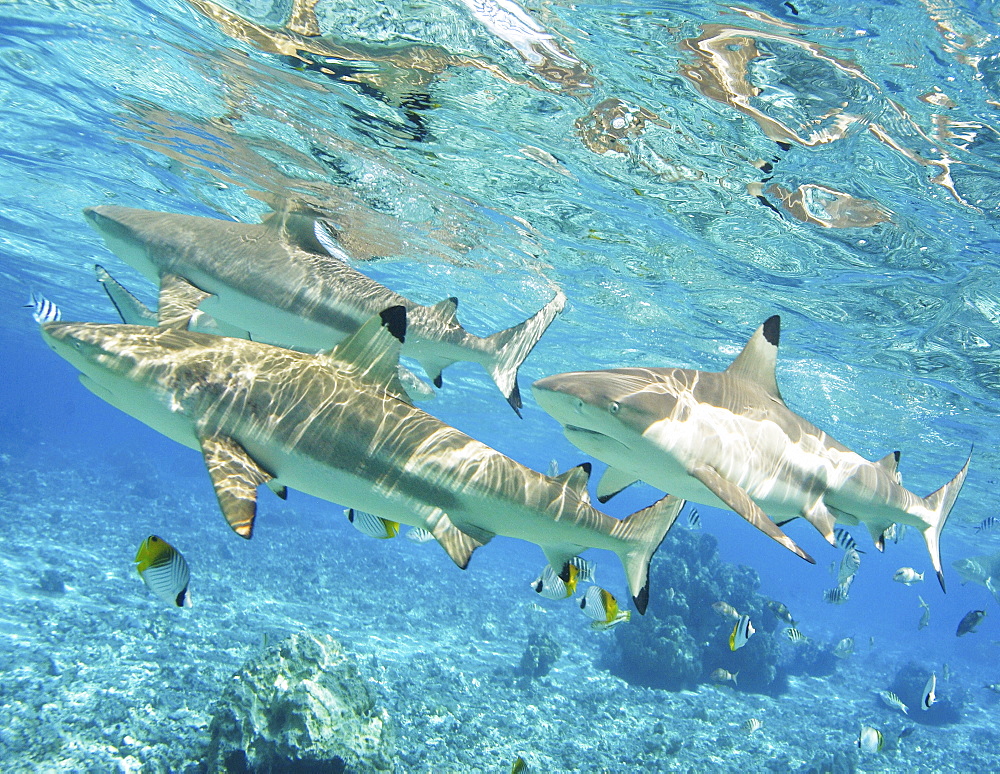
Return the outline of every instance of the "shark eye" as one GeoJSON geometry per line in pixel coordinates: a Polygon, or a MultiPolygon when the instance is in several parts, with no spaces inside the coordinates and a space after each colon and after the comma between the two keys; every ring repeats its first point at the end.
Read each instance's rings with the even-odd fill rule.
{"type": "Polygon", "coordinates": [[[582,399],[578,398],[575,401],[575,407],[577,411],[582,411],[584,407],[584,402],[582,399]]]}
{"type": "Polygon", "coordinates": [[[611,414],[617,414],[620,409],[620,405],[617,401],[612,401],[609,405],[608,409],[611,414]]]}

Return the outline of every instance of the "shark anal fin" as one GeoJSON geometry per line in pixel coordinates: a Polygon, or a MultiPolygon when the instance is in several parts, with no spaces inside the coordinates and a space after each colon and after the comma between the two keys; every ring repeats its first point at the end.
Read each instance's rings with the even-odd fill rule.
{"type": "Polygon", "coordinates": [[[752,499],[745,490],[722,477],[715,468],[702,464],[691,471],[692,475],[730,508],[751,524],[782,545],[814,565],[815,560],[786,535],[761,509],[752,499]]]}
{"type": "Polygon", "coordinates": [[[262,469],[237,442],[228,437],[216,435],[200,439],[203,455],[223,514],[231,528],[240,536],[248,539],[252,536],[256,514],[257,486],[272,480],[273,476],[262,469]]]}
{"type": "Polygon", "coordinates": [[[433,535],[459,568],[466,569],[474,551],[486,543],[494,536],[490,533],[484,533],[478,536],[478,539],[456,527],[446,515],[442,513],[431,531],[433,535]]]}
{"type": "Polygon", "coordinates": [[[186,330],[199,304],[211,295],[199,289],[177,274],[163,274],[160,279],[160,287],[158,307],[158,327],[186,330]]]}
{"type": "Polygon", "coordinates": [[[393,306],[372,317],[353,334],[323,356],[335,363],[345,364],[355,370],[360,378],[376,386],[384,388],[393,396],[408,403],[412,403],[399,378],[399,357],[406,330],[406,309],[402,306],[393,306]]]}
{"type": "Polygon", "coordinates": [[[598,484],[597,491],[597,499],[602,503],[606,502],[629,486],[637,482],[639,479],[629,472],[618,469],[612,467],[608,467],[603,474],[598,484]]]}
{"type": "Polygon", "coordinates": [[[282,500],[287,500],[288,494],[287,487],[283,485],[277,484],[275,480],[273,479],[266,482],[269,489],[278,497],[282,500]]]}

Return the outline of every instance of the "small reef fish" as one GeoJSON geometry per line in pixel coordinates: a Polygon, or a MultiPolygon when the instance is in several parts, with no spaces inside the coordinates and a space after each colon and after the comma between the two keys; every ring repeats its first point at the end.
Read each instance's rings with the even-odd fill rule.
{"type": "Polygon", "coordinates": [[[405,534],[406,538],[414,543],[421,544],[434,540],[433,534],[427,530],[421,527],[411,527],[405,534]]]}
{"type": "Polygon", "coordinates": [[[631,611],[621,611],[615,598],[610,592],[597,586],[590,586],[580,602],[580,607],[592,620],[591,627],[597,630],[608,630],[621,623],[630,621],[631,611]]]}
{"type": "Polygon", "coordinates": [[[743,615],[736,623],[729,639],[730,650],[734,651],[744,646],[750,638],[756,631],[752,625],[748,615],[743,615]]]}
{"type": "Polygon", "coordinates": [[[908,708],[899,698],[895,693],[887,690],[877,692],[884,703],[889,707],[901,710],[904,714],[908,714],[908,708]]]}
{"type": "Polygon", "coordinates": [[[767,600],[767,606],[779,621],[780,620],[795,626],[795,622],[789,610],[785,604],[774,600],[767,600]]]}
{"type": "Polygon", "coordinates": [[[898,544],[905,534],[906,529],[906,525],[894,523],[884,530],[881,537],[880,544],[884,547],[885,543],[891,540],[894,544],[898,544]]]}
{"type": "Polygon", "coordinates": [[[916,572],[912,567],[903,567],[894,572],[893,581],[910,586],[911,584],[924,581],[924,574],[916,572]]]}
{"type": "Polygon", "coordinates": [[[942,667],[943,675],[943,679],[950,680],[951,675],[951,671],[949,666],[946,662],[942,667]]]}
{"type": "Polygon", "coordinates": [[[884,743],[884,739],[883,734],[879,730],[872,727],[863,725],[860,730],[859,737],[855,743],[864,753],[876,753],[882,750],[884,743]]]}
{"type": "Polygon", "coordinates": [[[760,729],[763,724],[758,718],[750,718],[742,724],[741,728],[746,734],[751,734],[760,729]]]}
{"type": "Polygon", "coordinates": [[[841,584],[832,589],[825,590],[823,593],[823,600],[831,604],[843,604],[847,602],[849,597],[849,585],[841,584]]]}
{"type": "Polygon", "coordinates": [[[724,601],[718,601],[712,604],[712,609],[719,615],[724,618],[737,620],[741,617],[736,609],[730,604],[724,601]]]}
{"type": "Polygon", "coordinates": [[[522,756],[517,756],[512,764],[511,770],[511,774],[530,774],[530,768],[522,756]]]}
{"type": "Polygon", "coordinates": [[[937,700],[935,690],[936,692],[936,674],[933,672],[925,685],[922,695],[921,704],[921,710],[928,710],[937,700]]]}
{"type": "Polygon", "coordinates": [[[551,565],[546,565],[539,577],[531,583],[531,587],[542,596],[546,598],[556,600],[568,598],[575,592],[578,580],[578,569],[568,562],[558,576],[551,565]]]}
{"type": "Polygon", "coordinates": [[[559,464],[557,460],[551,459],[548,466],[547,471],[547,475],[552,478],[555,478],[559,476],[559,464]]]}
{"type": "Polygon", "coordinates": [[[40,324],[59,321],[61,318],[61,310],[57,305],[43,296],[31,293],[29,303],[23,306],[32,309],[32,316],[36,323],[40,324]]]}
{"type": "Polygon", "coordinates": [[[1000,683],[995,683],[993,684],[988,684],[984,686],[984,688],[1000,695],[1000,683]]]}
{"type": "Polygon", "coordinates": [[[1000,522],[995,516],[991,516],[984,519],[975,529],[976,532],[986,532],[995,528],[1000,522]]]}
{"type": "Polygon", "coordinates": [[[962,618],[957,627],[956,636],[962,636],[968,633],[975,632],[976,628],[986,615],[986,610],[974,610],[969,612],[962,618]]]}
{"type": "Polygon", "coordinates": [[[732,682],[735,687],[737,684],[737,677],[739,672],[734,673],[720,667],[714,670],[710,675],[710,679],[718,683],[732,682]]]}
{"type": "Polygon", "coordinates": [[[579,556],[575,556],[569,560],[569,564],[576,568],[577,572],[577,579],[578,583],[594,583],[596,566],[595,563],[583,558],[579,556]]]}
{"type": "Polygon", "coordinates": [[[689,529],[700,529],[700,514],[696,508],[690,508],[688,512],[686,524],[689,529]]]}
{"type": "Polygon", "coordinates": [[[843,528],[838,527],[834,529],[835,545],[844,550],[858,550],[860,554],[864,552],[857,548],[856,542],[848,531],[843,528]]]}
{"type": "Polygon", "coordinates": [[[150,535],[141,543],[134,560],[138,573],[148,588],[158,597],[167,603],[179,607],[193,607],[189,589],[190,572],[186,561],[181,553],[166,541],[155,535],[150,535]]]}
{"type": "Polygon", "coordinates": [[[347,509],[343,512],[350,522],[359,532],[378,539],[391,539],[398,535],[400,526],[398,522],[387,520],[367,512],[353,509],[347,509]]]}
{"type": "Polygon", "coordinates": [[[920,606],[923,610],[918,626],[918,630],[922,629],[929,625],[930,621],[930,607],[919,595],[918,597],[920,606]]]}
{"type": "Polygon", "coordinates": [[[531,602],[530,608],[533,612],[548,613],[548,609],[540,605],[536,602],[531,602]]]}
{"type": "Polygon", "coordinates": [[[838,574],[838,584],[844,584],[854,577],[860,566],[860,557],[859,552],[855,549],[848,549],[844,554],[840,563],[838,574]]]}
{"type": "Polygon", "coordinates": [[[854,653],[855,647],[855,643],[853,637],[845,637],[837,643],[833,650],[833,654],[838,658],[845,659],[849,657],[854,653]]]}
{"type": "Polygon", "coordinates": [[[809,639],[796,628],[792,627],[785,630],[785,634],[792,643],[797,644],[804,643],[809,639]]]}

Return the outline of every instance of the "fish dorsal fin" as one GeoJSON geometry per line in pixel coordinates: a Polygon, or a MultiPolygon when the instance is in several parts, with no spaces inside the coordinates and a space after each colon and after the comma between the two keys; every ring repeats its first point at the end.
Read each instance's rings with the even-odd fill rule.
{"type": "Polygon", "coordinates": [[[257,487],[273,479],[272,475],[260,467],[236,441],[226,436],[214,435],[200,439],[205,462],[213,484],[220,507],[230,527],[240,536],[249,539],[252,535],[256,513],[257,487]]]}
{"type": "Polygon", "coordinates": [[[894,480],[901,485],[901,476],[898,470],[898,466],[901,452],[897,450],[889,453],[874,464],[882,468],[891,475],[894,480]]]}
{"type": "Polygon", "coordinates": [[[592,469],[592,465],[588,462],[584,462],[555,477],[554,480],[564,485],[574,493],[578,498],[589,503],[589,494],[587,490],[592,469]]]}
{"type": "Polygon", "coordinates": [[[445,513],[438,511],[437,521],[432,525],[428,523],[429,530],[459,568],[466,569],[474,551],[486,543],[493,537],[492,533],[484,533],[480,535],[481,539],[471,536],[454,525],[445,513]]]}
{"type": "Polygon", "coordinates": [[[773,397],[783,402],[777,385],[775,373],[780,333],[780,316],[774,315],[764,322],[755,332],[742,351],[726,370],[727,374],[755,383],[762,387],[773,397]]]}
{"type": "Polygon", "coordinates": [[[118,282],[100,265],[95,265],[94,268],[97,279],[104,289],[124,324],[156,326],[158,322],[158,316],[118,282]]]}
{"type": "Polygon", "coordinates": [[[635,483],[639,480],[636,476],[629,472],[612,467],[608,467],[603,474],[598,484],[597,491],[597,497],[600,503],[604,503],[629,486],[635,483]]]}
{"type": "Polygon", "coordinates": [[[430,307],[434,313],[444,318],[446,322],[453,324],[458,325],[457,314],[459,299],[456,297],[450,297],[430,307]]]}
{"type": "Polygon", "coordinates": [[[163,274],[160,279],[160,288],[158,306],[158,327],[186,330],[200,303],[211,295],[199,289],[177,274],[163,274]]]}
{"type": "Polygon", "coordinates": [[[386,389],[390,394],[408,403],[412,403],[400,381],[398,371],[400,351],[405,338],[406,324],[406,309],[402,306],[394,306],[369,319],[360,329],[322,356],[334,363],[345,364],[355,369],[363,380],[386,389]]]}

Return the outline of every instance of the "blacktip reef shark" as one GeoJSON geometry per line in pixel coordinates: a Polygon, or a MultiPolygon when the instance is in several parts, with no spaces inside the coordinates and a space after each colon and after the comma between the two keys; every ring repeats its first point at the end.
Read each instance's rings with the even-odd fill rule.
{"type": "Polygon", "coordinates": [[[578,466],[555,478],[535,472],[412,406],[397,377],[398,358],[405,336],[405,308],[397,305],[378,314],[327,353],[304,353],[251,341],[185,330],[179,318],[162,327],[53,322],[42,325],[42,337],[60,355],[81,371],[81,382],[96,395],[172,439],[202,452],[222,511],[231,528],[246,539],[253,535],[258,485],[266,484],[280,494],[290,487],[351,508],[430,531],[459,567],[466,567],[474,550],[499,534],[539,544],[552,566],[559,568],[588,547],[612,550],[621,558],[637,610],[644,611],[648,603],[648,564],[684,504],[670,495],[620,521],[593,508],[588,495],[589,465],[578,466]]]}
{"type": "Polygon", "coordinates": [[[996,601],[1000,604],[1000,551],[992,554],[966,558],[955,561],[952,566],[960,574],[962,586],[971,581],[984,586],[993,596],[996,601]]]}
{"type": "Polygon", "coordinates": [[[511,406],[520,415],[521,401],[516,371],[567,301],[561,291],[530,319],[485,338],[467,332],[457,320],[458,298],[449,298],[431,307],[416,304],[350,267],[332,235],[314,218],[299,214],[277,213],[265,224],[255,224],[113,206],[85,208],[84,215],[116,255],[160,286],[159,316],[170,318],[200,311],[218,321],[245,332],[254,340],[317,353],[358,330],[367,319],[387,308],[398,305],[407,308],[408,334],[403,354],[418,361],[438,388],[442,385],[441,371],[457,360],[483,364],[511,406]]]}
{"type": "Polygon", "coordinates": [[[799,516],[810,522],[833,545],[835,521],[853,525],[864,522],[881,551],[884,531],[895,523],[911,525],[922,531],[938,579],[944,589],[939,542],[941,531],[964,482],[969,461],[946,486],[921,499],[900,485],[897,451],[874,463],[850,450],[789,409],[780,395],[775,374],[780,328],[779,316],[773,316],[759,327],[737,359],[723,373],[672,368],[633,368],[559,374],[537,381],[532,388],[538,403],[563,426],[566,437],[579,448],[609,465],[596,490],[601,503],[639,479],[683,499],[734,511],[773,539],[809,561],[814,561],[778,527],[799,516]]]}

